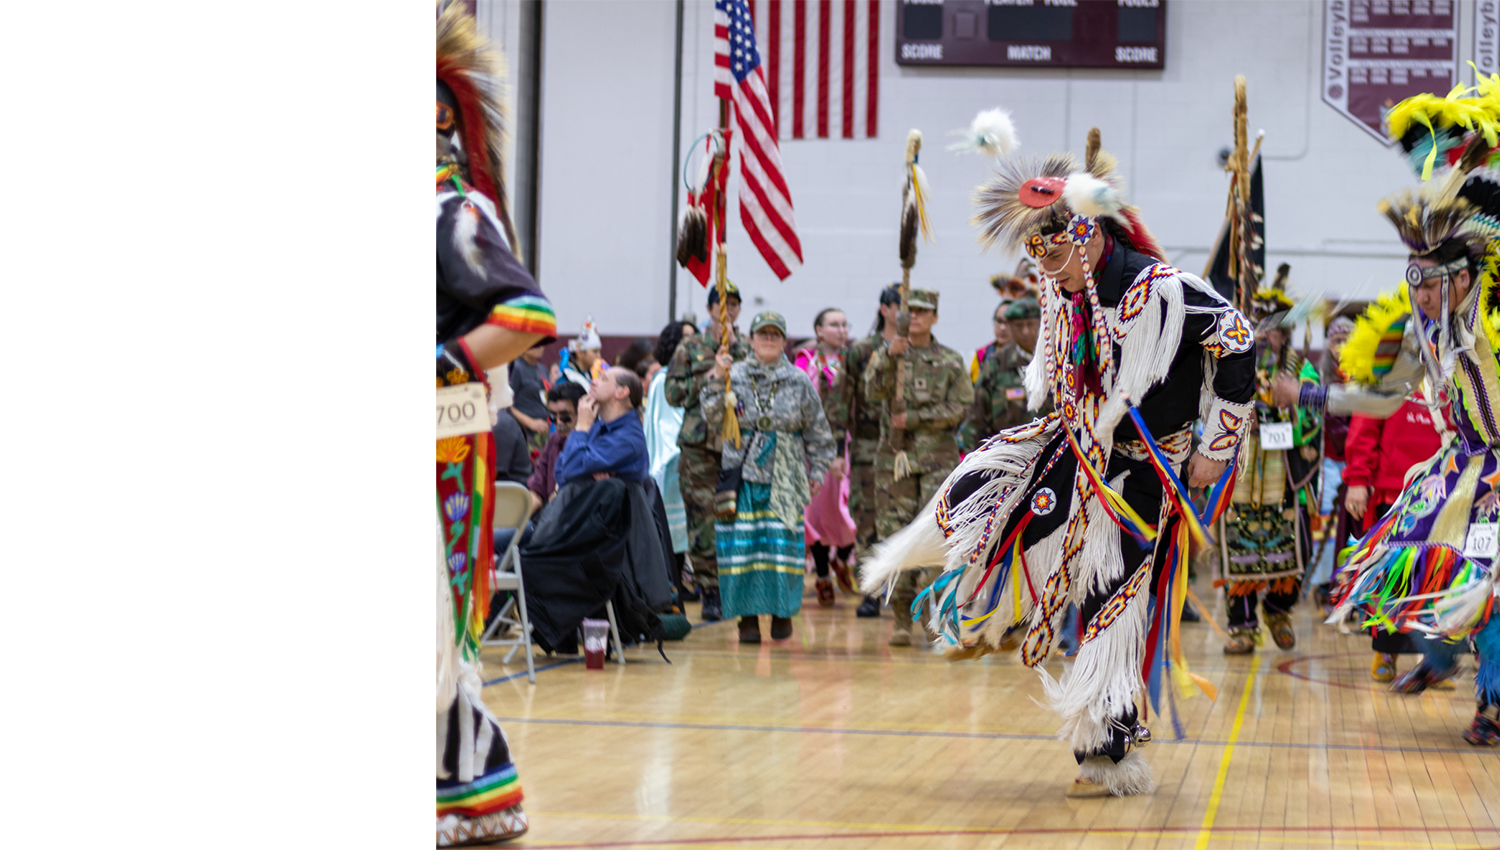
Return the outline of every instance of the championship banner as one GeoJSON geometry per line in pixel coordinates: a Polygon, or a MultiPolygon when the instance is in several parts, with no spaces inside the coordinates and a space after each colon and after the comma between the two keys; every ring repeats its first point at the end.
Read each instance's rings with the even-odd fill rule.
{"type": "Polygon", "coordinates": [[[1405,98],[1424,93],[1446,93],[1457,83],[1459,23],[1456,3],[1451,0],[1327,0],[1324,13],[1321,99],[1386,146],[1392,144],[1384,130],[1384,113],[1405,98]]]}

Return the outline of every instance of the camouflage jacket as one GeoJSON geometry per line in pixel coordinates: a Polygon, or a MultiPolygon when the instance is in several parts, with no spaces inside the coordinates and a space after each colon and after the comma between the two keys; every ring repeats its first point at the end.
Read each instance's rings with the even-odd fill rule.
{"type": "Polygon", "coordinates": [[[880,443],[876,464],[883,467],[893,461],[898,450],[905,450],[914,473],[950,472],[960,459],[956,430],[973,404],[974,394],[967,367],[959,353],[938,343],[935,336],[927,348],[910,347],[907,353],[903,397],[906,403],[907,423],[901,446],[892,446],[890,420],[890,401],[894,396],[896,358],[891,357],[883,345],[875,350],[864,373],[866,396],[881,403],[880,420],[880,443]]]}
{"type": "Polygon", "coordinates": [[[880,440],[880,402],[869,399],[866,394],[863,376],[872,354],[878,348],[883,347],[883,340],[878,333],[852,343],[844,352],[844,366],[825,403],[825,412],[836,437],[848,432],[852,442],[850,446],[851,462],[857,464],[874,464],[880,440]]]}
{"type": "Polygon", "coordinates": [[[1024,373],[1032,357],[1024,352],[1013,342],[990,352],[981,365],[978,381],[974,390],[974,403],[959,432],[960,446],[966,452],[973,451],[986,440],[1004,429],[1027,423],[1049,411],[1052,405],[1049,398],[1036,413],[1028,411],[1024,380],[1024,373]]]}
{"type": "MultiPolygon", "coordinates": [[[[707,382],[707,375],[713,368],[719,341],[701,332],[682,342],[673,356],[663,384],[668,405],[684,409],[682,426],[676,444],[719,451],[721,447],[720,431],[707,428],[700,406],[700,393],[707,382]]],[[[743,337],[736,332],[730,346],[730,354],[735,362],[743,360],[751,354],[743,337]]]]}

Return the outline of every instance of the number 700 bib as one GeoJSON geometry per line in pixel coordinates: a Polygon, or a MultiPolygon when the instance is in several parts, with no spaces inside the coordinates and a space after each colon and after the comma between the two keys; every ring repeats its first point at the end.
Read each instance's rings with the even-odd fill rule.
{"type": "Polygon", "coordinates": [[[481,433],[490,430],[487,401],[484,385],[479,383],[467,383],[437,389],[437,439],[481,433]]]}

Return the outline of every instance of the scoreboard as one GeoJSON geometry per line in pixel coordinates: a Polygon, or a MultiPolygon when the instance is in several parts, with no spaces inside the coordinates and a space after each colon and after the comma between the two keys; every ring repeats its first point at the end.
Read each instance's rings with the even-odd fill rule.
{"type": "Polygon", "coordinates": [[[897,0],[896,62],[907,67],[919,65],[1161,69],[1165,67],[1166,42],[1166,0],[897,0]]]}

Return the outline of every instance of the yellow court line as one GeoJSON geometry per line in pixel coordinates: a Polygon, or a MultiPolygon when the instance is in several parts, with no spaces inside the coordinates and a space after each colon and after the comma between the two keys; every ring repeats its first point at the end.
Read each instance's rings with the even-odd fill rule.
{"type": "Polygon", "coordinates": [[[1228,740],[1227,740],[1194,850],[1207,850],[1218,808],[1220,804],[1233,751],[1241,730],[1245,713],[1250,701],[1257,672],[1261,666],[1264,656],[1257,655],[1248,675],[1228,740]]]}

